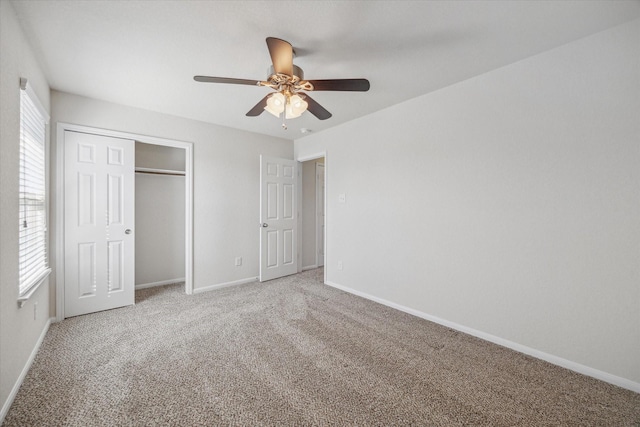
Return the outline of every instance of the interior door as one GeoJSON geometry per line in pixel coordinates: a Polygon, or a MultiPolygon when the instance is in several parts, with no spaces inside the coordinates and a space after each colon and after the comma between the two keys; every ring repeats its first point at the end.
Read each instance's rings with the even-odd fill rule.
{"type": "Polygon", "coordinates": [[[324,266],[324,250],[325,242],[324,244],[325,228],[325,166],[321,163],[316,163],[316,221],[317,263],[318,267],[324,266]]]}
{"type": "Polygon", "coordinates": [[[65,173],[65,206],[64,233],[65,240],[64,305],[65,317],[69,317],[134,304],[134,237],[132,233],[134,221],[134,141],[116,138],[69,131],[64,132],[65,173]]]}
{"type": "Polygon", "coordinates": [[[260,258],[259,281],[264,281],[297,273],[297,222],[298,218],[297,205],[297,161],[291,160],[261,156],[260,211],[260,258]]]}

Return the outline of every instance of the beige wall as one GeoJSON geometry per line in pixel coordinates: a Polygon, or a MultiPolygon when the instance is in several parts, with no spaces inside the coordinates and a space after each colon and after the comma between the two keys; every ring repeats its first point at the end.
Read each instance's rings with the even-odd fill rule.
{"type": "Polygon", "coordinates": [[[7,1],[0,1],[0,208],[0,409],[0,422],[8,409],[8,400],[22,372],[47,324],[49,317],[49,285],[46,281],[22,308],[18,308],[17,302],[18,294],[18,196],[20,121],[20,94],[19,81],[21,77],[27,78],[42,104],[49,111],[49,88],[45,78],[19,25],[12,5],[7,1]]]}
{"type": "Polygon", "coordinates": [[[364,117],[295,141],[296,159],[326,150],[328,161],[326,274],[327,281],[528,349],[610,379],[640,391],[640,119],[640,23],[639,19],[364,117]],[[346,204],[337,203],[340,193],[346,194],[346,204]],[[336,268],[339,260],[344,263],[341,271],[336,268]]]}

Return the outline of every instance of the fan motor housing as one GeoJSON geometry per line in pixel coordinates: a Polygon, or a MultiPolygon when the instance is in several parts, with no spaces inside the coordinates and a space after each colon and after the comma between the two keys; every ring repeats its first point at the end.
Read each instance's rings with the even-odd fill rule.
{"type": "MultiPolygon", "coordinates": [[[[293,76],[291,77],[297,77],[299,81],[304,80],[304,73],[302,69],[294,64],[293,65],[293,76]]],[[[274,69],[274,68],[272,64],[268,69],[267,81],[268,79],[269,81],[271,77],[277,74],[274,69]]]]}

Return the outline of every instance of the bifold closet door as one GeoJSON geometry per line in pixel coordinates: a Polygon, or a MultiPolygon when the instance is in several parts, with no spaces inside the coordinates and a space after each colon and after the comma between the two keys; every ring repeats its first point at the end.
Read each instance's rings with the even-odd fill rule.
{"type": "Polygon", "coordinates": [[[65,173],[65,200],[64,204],[65,228],[65,270],[64,274],[65,308],[65,317],[69,317],[134,304],[134,190],[134,141],[70,131],[64,132],[65,173]]]}

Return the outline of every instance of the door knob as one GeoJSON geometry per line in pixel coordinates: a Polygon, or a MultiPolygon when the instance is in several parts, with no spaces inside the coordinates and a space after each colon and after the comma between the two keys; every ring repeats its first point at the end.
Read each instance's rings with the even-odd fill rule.
{"type": "Polygon", "coordinates": [[[268,225],[267,223],[262,223],[261,226],[265,228],[269,226],[268,225]]]}
{"type": "Polygon", "coordinates": [[[125,232],[125,234],[131,234],[132,230],[130,229],[126,229],[125,232]]]}

